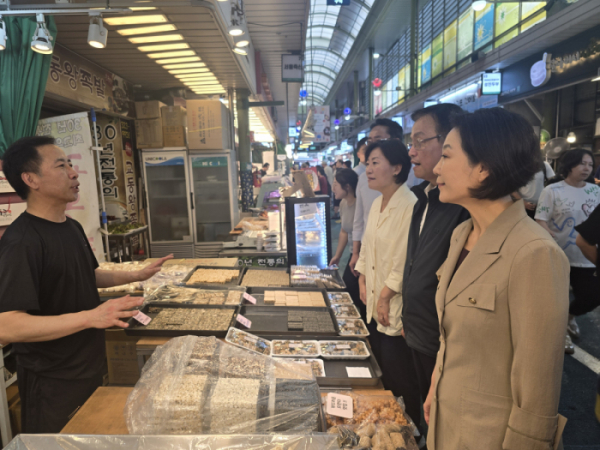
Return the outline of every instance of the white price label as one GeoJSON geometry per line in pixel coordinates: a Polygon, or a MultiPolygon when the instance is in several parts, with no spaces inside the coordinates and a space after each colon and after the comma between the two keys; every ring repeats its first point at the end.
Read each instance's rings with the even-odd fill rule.
{"type": "Polygon", "coordinates": [[[353,402],[352,397],[345,395],[338,394],[334,393],[328,393],[326,399],[326,408],[327,414],[340,417],[351,419],[353,416],[353,402]]]}
{"type": "Polygon", "coordinates": [[[251,321],[240,314],[238,314],[236,320],[239,323],[245,327],[249,329],[251,328],[251,321]]]}
{"type": "Polygon", "coordinates": [[[152,319],[151,318],[140,311],[138,311],[138,313],[134,316],[132,317],[136,320],[146,326],[147,325],[151,322],[152,319]]]}
{"type": "Polygon", "coordinates": [[[242,297],[251,303],[254,304],[256,304],[256,298],[255,298],[249,294],[248,293],[244,293],[242,297]]]}
{"type": "Polygon", "coordinates": [[[303,344],[301,343],[290,343],[289,346],[289,348],[299,348],[303,347],[303,344]]]}
{"type": "Polygon", "coordinates": [[[367,367],[346,367],[347,372],[349,378],[371,378],[371,374],[369,368],[367,367]]]}
{"type": "Polygon", "coordinates": [[[351,349],[351,346],[348,344],[337,344],[336,347],[336,349],[343,349],[341,350],[351,349]]]}

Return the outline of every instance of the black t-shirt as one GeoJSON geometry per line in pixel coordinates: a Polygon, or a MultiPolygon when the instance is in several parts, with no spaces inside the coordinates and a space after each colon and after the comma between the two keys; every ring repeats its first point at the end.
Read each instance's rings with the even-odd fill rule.
{"type": "MultiPolygon", "coordinates": [[[[590,244],[598,246],[600,245],[600,207],[596,207],[594,211],[589,216],[586,221],[575,227],[575,230],[590,244]]],[[[600,267],[600,248],[598,251],[598,257],[596,263],[597,267],[600,267]]]]}
{"type": "MultiPolygon", "coordinates": [[[[101,304],[96,286],[95,271],[98,265],[83,229],[77,221],[69,218],[63,223],[55,223],[24,212],[8,228],[0,241],[0,312],[25,311],[31,315],[52,316],[91,310],[101,304]]],[[[105,362],[104,330],[87,329],[80,332],[51,341],[28,343],[15,343],[14,348],[19,366],[42,376],[61,379],[80,379],[91,378],[103,370],[105,362]]]]}

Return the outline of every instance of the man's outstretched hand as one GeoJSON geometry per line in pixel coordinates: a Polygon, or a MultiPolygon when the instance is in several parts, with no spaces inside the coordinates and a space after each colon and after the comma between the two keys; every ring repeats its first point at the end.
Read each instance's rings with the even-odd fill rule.
{"type": "Polygon", "coordinates": [[[143,269],[137,272],[138,277],[138,281],[144,281],[150,278],[160,271],[164,262],[174,258],[174,254],[171,254],[158,260],[149,265],[143,269]]]}

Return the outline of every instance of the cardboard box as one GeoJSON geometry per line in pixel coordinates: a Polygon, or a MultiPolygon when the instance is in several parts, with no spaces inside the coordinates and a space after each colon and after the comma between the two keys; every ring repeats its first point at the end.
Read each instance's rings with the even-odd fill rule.
{"type": "Polygon", "coordinates": [[[135,102],[136,112],[136,119],[155,119],[161,117],[161,108],[167,105],[159,101],[154,100],[150,101],[135,102]]]}
{"type": "Polygon", "coordinates": [[[188,131],[187,136],[188,145],[191,150],[219,150],[232,148],[231,139],[231,133],[228,109],[218,100],[187,100],[188,131]]]}
{"type": "Polygon", "coordinates": [[[147,148],[164,148],[163,138],[162,119],[158,118],[159,119],[154,119],[136,120],[135,122],[137,147],[142,149],[147,148]]]}
{"type": "Polygon", "coordinates": [[[108,367],[109,385],[135,385],[139,379],[140,375],[136,349],[138,338],[125,335],[125,330],[109,329],[106,332],[106,348],[108,367]]]}
{"type": "Polygon", "coordinates": [[[186,147],[186,128],[179,126],[177,127],[163,127],[163,137],[164,147],[186,147]]]}
{"type": "Polygon", "coordinates": [[[161,108],[162,127],[187,127],[187,113],[186,109],[179,106],[165,106],[161,108]]]}

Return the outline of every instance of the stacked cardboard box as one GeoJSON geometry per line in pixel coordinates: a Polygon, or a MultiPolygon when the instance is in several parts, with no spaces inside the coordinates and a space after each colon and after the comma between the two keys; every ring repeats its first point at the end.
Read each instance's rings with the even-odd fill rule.
{"type": "Polygon", "coordinates": [[[189,148],[195,150],[220,150],[232,148],[231,139],[231,133],[228,109],[219,100],[187,100],[188,124],[188,131],[187,133],[189,148]]]}
{"type": "Polygon", "coordinates": [[[162,128],[164,143],[164,147],[186,147],[187,123],[187,114],[186,109],[180,106],[165,106],[161,108],[162,120],[162,128]]]}
{"type": "Polygon", "coordinates": [[[137,120],[135,121],[137,148],[163,148],[164,144],[161,114],[161,108],[165,106],[161,101],[144,101],[135,103],[137,120]]]}

